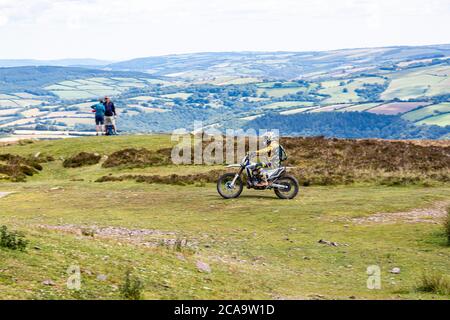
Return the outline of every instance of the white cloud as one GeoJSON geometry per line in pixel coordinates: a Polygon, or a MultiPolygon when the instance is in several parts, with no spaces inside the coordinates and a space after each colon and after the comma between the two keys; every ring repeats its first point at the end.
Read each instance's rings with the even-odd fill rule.
{"type": "Polygon", "coordinates": [[[349,0],[343,1],[325,0],[111,0],[0,0],[0,38],[10,43],[0,52],[1,58],[28,57],[48,58],[69,57],[127,58],[160,54],[197,51],[244,50],[305,50],[402,44],[420,44],[449,42],[450,0],[408,0],[349,0]],[[97,44],[108,43],[108,49],[97,44]]]}

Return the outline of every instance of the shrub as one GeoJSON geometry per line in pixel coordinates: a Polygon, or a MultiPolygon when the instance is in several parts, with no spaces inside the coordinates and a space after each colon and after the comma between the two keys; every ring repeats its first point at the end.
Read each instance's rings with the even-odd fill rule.
{"type": "Polygon", "coordinates": [[[98,164],[99,163],[101,159],[101,155],[93,153],[82,152],[80,153],[67,159],[63,162],[63,166],[66,168],[75,168],[85,166],[98,164]]]}
{"type": "Polygon", "coordinates": [[[14,250],[24,251],[28,245],[28,241],[25,239],[24,235],[18,232],[14,231],[9,231],[7,227],[6,226],[2,226],[1,228],[0,226],[0,247],[9,249],[14,250]]]}
{"type": "Polygon", "coordinates": [[[0,160],[7,164],[0,164],[0,173],[8,176],[12,181],[17,182],[22,182],[26,180],[26,176],[32,176],[42,170],[44,170],[38,159],[31,158],[25,158],[17,155],[9,154],[0,154],[0,160]]]}
{"type": "Polygon", "coordinates": [[[440,274],[432,273],[434,274],[428,274],[424,273],[417,288],[418,291],[437,294],[446,295],[450,294],[450,280],[446,277],[440,274]]]}
{"type": "Polygon", "coordinates": [[[130,268],[125,273],[123,283],[120,287],[120,292],[123,298],[130,300],[138,300],[142,299],[142,292],[144,287],[141,279],[133,274],[130,268]]]}
{"type": "Polygon", "coordinates": [[[130,168],[141,168],[151,166],[167,165],[171,163],[170,160],[170,149],[163,149],[156,151],[150,151],[144,148],[140,149],[129,148],[112,153],[104,163],[102,167],[108,168],[120,166],[124,166],[130,168]]]}

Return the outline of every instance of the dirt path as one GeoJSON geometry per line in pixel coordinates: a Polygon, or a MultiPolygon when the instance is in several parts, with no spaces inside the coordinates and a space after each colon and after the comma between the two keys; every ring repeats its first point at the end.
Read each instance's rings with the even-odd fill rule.
{"type": "Polygon", "coordinates": [[[7,196],[13,192],[0,192],[0,198],[6,197],[7,196]]]}
{"type": "Polygon", "coordinates": [[[424,209],[416,209],[409,211],[405,212],[387,213],[379,213],[369,216],[370,217],[357,218],[350,220],[354,223],[359,224],[385,224],[401,222],[412,223],[425,223],[440,224],[447,215],[447,209],[450,205],[450,201],[445,201],[441,202],[435,203],[432,207],[424,209]]]}
{"type": "Polygon", "coordinates": [[[101,239],[110,239],[122,242],[131,243],[148,247],[165,246],[171,247],[175,246],[192,247],[196,246],[196,242],[189,239],[182,238],[182,237],[174,232],[144,229],[129,229],[122,227],[108,227],[88,226],[66,225],[50,226],[52,225],[38,225],[39,228],[74,234],[79,236],[83,236],[101,239]]]}

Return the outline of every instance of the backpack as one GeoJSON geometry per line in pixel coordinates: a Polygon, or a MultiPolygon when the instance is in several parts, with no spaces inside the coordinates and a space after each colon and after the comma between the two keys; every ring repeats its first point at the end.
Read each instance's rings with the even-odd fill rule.
{"type": "Polygon", "coordinates": [[[113,126],[111,125],[106,125],[106,135],[109,136],[114,135],[114,133],[113,126]]]}
{"type": "Polygon", "coordinates": [[[288,158],[287,154],[284,148],[280,145],[279,148],[279,156],[280,162],[285,161],[288,159],[288,158]]]}

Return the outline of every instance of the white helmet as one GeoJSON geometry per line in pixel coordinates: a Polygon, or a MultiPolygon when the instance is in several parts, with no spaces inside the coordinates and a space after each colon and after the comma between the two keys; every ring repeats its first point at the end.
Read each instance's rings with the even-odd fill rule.
{"type": "Polygon", "coordinates": [[[275,134],[272,132],[268,132],[264,134],[263,138],[263,142],[264,142],[266,146],[269,146],[275,138],[275,134]]]}

